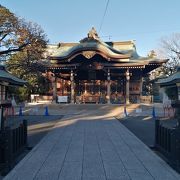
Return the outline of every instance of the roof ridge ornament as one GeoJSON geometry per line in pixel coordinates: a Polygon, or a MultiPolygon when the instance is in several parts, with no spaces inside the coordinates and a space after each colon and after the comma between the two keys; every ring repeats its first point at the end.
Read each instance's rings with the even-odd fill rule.
{"type": "Polygon", "coordinates": [[[93,26],[90,31],[89,31],[87,35],[89,37],[87,38],[99,40],[99,37],[95,28],[93,26]]]}
{"type": "Polygon", "coordinates": [[[153,50],[151,50],[148,55],[148,57],[152,58],[156,58],[157,56],[156,52],[153,50]]]}
{"type": "Polygon", "coordinates": [[[80,43],[86,42],[87,41],[94,40],[99,41],[100,39],[96,30],[93,26],[89,32],[88,31],[87,37],[86,37],[81,40],[80,39],[80,43]]]}

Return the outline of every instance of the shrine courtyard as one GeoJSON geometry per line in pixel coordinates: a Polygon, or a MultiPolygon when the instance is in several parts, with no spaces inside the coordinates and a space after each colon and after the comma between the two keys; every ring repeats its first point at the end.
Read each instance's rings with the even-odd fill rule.
{"type": "MultiPolygon", "coordinates": [[[[92,105],[54,105],[49,106],[49,115],[65,115],[60,120],[56,122],[49,132],[15,167],[4,179],[7,180],[16,180],[49,179],[53,180],[57,179],[62,180],[129,180],[144,180],[148,179],[167,180],[171,180],[180,179],[180,175],[173,170],[169,165],[158,156],[147,146],[141,141],[121,123],[116,119],[123,117],[123,106],[115,105],[92,105]]],[[[151,107],[143,108],[140,114],[137,113],[138,105],[130,105],[126,108],[130,116],[135,119],[140,115],[149,116],[151,115],[151,107]]],[[[42,114],[45,106],[39,105],[38,110],[34,111],[36,113],[42,114]]],[[[33,106],[25,108],[24,113],[33,113],[33,106]]],[[[156,109],[158,115],[162,115],[161,107],[157,105],[156,109]]]]}

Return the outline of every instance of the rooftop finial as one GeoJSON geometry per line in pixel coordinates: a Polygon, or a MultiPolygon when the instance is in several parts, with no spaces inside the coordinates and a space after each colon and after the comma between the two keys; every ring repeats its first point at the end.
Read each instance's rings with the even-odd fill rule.
{"type": "Polygon", "coordinates": [[[88,38],[95,39],[99,39],[99,38],[96,30],[93,26],[91,30],[90,30],[88,34],[88,38]]]}
{"type": "Polygon", "coordinates": [[[157,57],[157,55],[155,51],[153,50],[151,50],[148,55],[149,57],[153,58],[157,57]]]}
{"type": "Polygon", "coordinates": [[[84,39],[80,40],[80,44],[81,43],[94,40],[99,41],[100,39],[95,28],[93,26],[89,32],[88,31],[87,37],[83,38],[84,39]]]}

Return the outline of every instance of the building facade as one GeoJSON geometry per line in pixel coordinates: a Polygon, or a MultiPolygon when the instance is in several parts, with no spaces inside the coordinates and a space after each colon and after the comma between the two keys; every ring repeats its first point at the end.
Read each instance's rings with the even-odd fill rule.
{"type": "Polygon", "coordinates": [[[156,82],[160,87],[160,92],[162,95],[163,99],[163,103],[166,104],[168,104],[166,103],[170,101],[168,100],[180,100],[180,65],[177,69],[177,72],[174,73],[168,77],[161,79],[160,79],[156,82]],[[169,98],[166,93],[166,89],[170,89],[168,90],[172,91],[173,97],[175,99],[169,99],[169,98]]]}
{"type": "Polygon", "coordinates": [[[153,52],[147,57],[142,57],[138,55],[134,41],[114,42],[103,42],[98,36],[96,31],[93,27],[89,32],[86,38],[82,39],[79,43],[60,43],[56,45],[49,45],[45,60],[42,63],[46,70],[45,74],[51,82],[51,92],[53,99],[59,102],[84,103],[131,103],[139,102],[142,94],[142,80],[145,75],[152,70],[160,66],[168,60],[163,60],[157,59],[153,52]]]}

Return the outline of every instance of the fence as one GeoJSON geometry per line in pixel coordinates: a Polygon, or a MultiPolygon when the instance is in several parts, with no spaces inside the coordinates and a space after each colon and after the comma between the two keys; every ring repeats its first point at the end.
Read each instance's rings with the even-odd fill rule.
{"type": "Polygon", "coordinates": [[[160,120],[156,120],[155,125],[155,146],[168,160],[171,166],[173,166],[176,170],[180,172],[180,129],[178,128],[170,128],[166,127],[162,124],[160,120]]]}
{"type": "Polygon", "coordinates": [[[19,126],[6,128],[0,131],[0,169],[2,174],[5,174],[11,169],[15,159],[25,148],[27,143],[27,120],[23,120],[23,122],[18,125],[19,126]]]}

